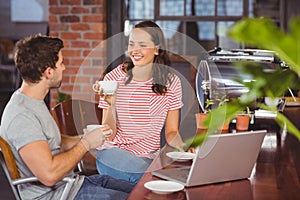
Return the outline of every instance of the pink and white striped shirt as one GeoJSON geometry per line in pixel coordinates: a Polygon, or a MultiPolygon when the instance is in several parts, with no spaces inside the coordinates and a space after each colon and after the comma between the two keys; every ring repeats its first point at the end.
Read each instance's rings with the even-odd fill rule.
{"type": "MultiPolygon", "coordinates": [[[[157,154],[160,147],[160,133],[165,121],[167,113],[170,110],[180,109],[183,105],[182,100],[182,93],[181,82],[178,76],[175,75],[168,88],[166,95],[157,95],[152,90],[152,79],[144,82],[133,80],[125,86],[126,77],[126,73],[122,71],[122,64],[113,70],[104,77],[104,80],[114,80],[119,82],[119,87],[116,93],[117,131],[114,141],[118,147],[133,153],[140,157],[148,157],[152,158],[157,154]]],[[[107,109],[109,105],[100,97],[99,106],[100,108],[107,109]]]]}

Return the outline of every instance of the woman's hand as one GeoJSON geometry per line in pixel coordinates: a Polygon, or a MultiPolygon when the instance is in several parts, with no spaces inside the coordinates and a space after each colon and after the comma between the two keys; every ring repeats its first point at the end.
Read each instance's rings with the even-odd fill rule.
{"type": "Polygon", "coordinates": [[[114,94],[110,95],[112,94],[102,94],[100,95],[104,100],[105,101],[111,106],[115,106],[116,99],[116,95],[114,94]]]}
{"type": "Polygon", "coordinates": [[[196,153],[196,149],[193,147],[191,149],[190,147],[187,151],[187,152],[192,153],[196,153]]]}
{"type": "Polygon", "coordinates": [[[104,101],[106,101],[110,106],[114,106],[115,104],[116,98],[116,94],[105,94],[104,95],[103,90],[98,83],[100,81],[96,81],[94,85],[93,84],[93,89],[98,95],[104,99],[104,101]]]}
{"type": "Polygon", "coordinates": [[[173,143],[173,146],[174,148],[181,152],[186,152],[184,151],[191,153],[196,153],[196,149],[194,147],[186,149],[185,148],[184,149],[185,145],[183,142],[180,144],[174,145],[173,143]]]}

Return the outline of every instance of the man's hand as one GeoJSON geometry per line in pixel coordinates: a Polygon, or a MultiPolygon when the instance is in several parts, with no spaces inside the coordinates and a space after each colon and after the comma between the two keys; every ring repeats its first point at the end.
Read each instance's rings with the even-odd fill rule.
{"type": "Polygon", "coordinates": [[[81,140],[87,149],[87,150],[94,149],[102,145],[103,145],[104,142],[113,132],[108,125],[104,125],[104,127],[97,128],[89,132],[86,131],[86,132],[82,138],[81,140]]]}

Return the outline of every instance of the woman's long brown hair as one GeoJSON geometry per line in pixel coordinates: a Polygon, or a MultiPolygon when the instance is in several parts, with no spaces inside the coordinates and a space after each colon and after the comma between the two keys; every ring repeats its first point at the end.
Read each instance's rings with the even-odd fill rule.
{"type": "MultiPolygon", "coordinates": [[[[166,86],[167,84],[171,84],[171,80],[174,73],[170,67],[170,61],[168,53],[166,49],[166,44],[164,36],[162,31],[159,26],[155,23],[151,21],[144,21],[135,25],[134,28],[141,28],[148,33],[151,37],[153,42],[154,42],[155,46],[159,46],[159,50],[158,55],[155,55],[153,62],[153,67],[152,74],[153,80],[152,91],[157,94],[162,95],[163,95],[167,92],[167,88],[166,86]]],[[[127,73],[128,77],[128,78],[124,84],[128,84],[132,79],[133,78],[132,69],[134,66],[133,62],[130,60],[123,62],[123,70],[127,73]]]]}

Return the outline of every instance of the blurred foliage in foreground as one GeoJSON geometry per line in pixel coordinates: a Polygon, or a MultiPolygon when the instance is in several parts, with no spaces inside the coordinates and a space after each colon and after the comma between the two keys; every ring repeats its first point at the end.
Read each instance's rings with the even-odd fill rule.
{"type": "MultiPolygon", "coordinates": [[[[186,143],[186,147],[195,147],[201,145],[207,135],[215,133],[224,121],[234,118],[237,113],[251,105],[256,98],[267,96],[273,98],[281,96],[290,88],[293,89],[299,89],[297,82],[300,75],[300,17],[296,17],[290,21],[290,33],[286,33],[280,30],[270,19],[264,18],[253,18],[243,19],[238,22],[229,30],[228,35],[238,42],[248,45],[254,46],[260,49],[270,50],[276,52],[277,56],[289,66],[289,69],[280,69],[270,72],[266,72],[262,70],[262,67],[245,64],[240,64],[236,66],[245,73],[251,74],[251,75],[255,81],[245,83],[240,80],[236,80],[248,87],[249,92],[244,94],[239,98],[229,102],[225,106],[217,107],[210,112],[210,117],[206,120],[205,124],[210,126],[206,133],[187,140],[186,143]]],[[[285,124],[288,132],[294,134],[300,141],[300,132],[285,116],[278,112],[275,121],[283,128],[285,124]]],[[[256,107],[268,110],[274,111],[274,108],[269,107],[262,103],[256,105],[256,107]]]]}

